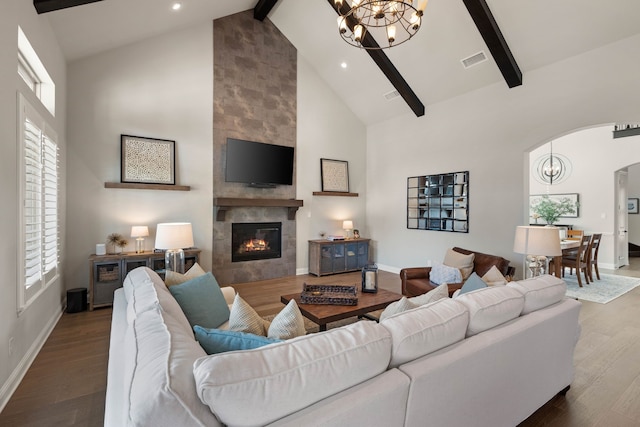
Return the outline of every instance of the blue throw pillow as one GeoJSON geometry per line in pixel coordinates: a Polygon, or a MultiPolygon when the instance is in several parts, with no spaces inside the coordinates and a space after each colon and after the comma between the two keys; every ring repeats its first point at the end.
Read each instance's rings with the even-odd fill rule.
{"type": "Polygon", "coordinates": [[[273,339],[249,333],[215,329],[209,329],[196,325],[194,328],[196,339],[207,354],[212,354],[238,350],[247,350],[257,348],[280,341],[282,340],[273,339]]]}
{"type": "Polygon", "coordinates": [[[230,315],[230,311],[218,284],[212,273],[208,272],[206,274],[177,285],[170,286],[169,289],[171,293],[177,301],[192,327],[196,325],[200,325],[209,328],[216,328],[228,320],[230,315]]]}
{"type": "Polygon", "coordinates": [[[460,290],[458,295],[462,295],[464,293],[479,289],[486,288],[487,285],[474,271],[469,277],[460,290]]]}

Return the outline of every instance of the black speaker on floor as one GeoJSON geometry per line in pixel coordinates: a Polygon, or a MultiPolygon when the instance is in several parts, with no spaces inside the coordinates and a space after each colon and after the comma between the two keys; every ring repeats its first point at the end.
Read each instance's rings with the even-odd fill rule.
{"type": "Polygon", "coordinates": [[[87,307],[87,288],[76,288],[67,290],[67,306],[66,313],[74,313],[78,312],[85,311],[87,307]]]}

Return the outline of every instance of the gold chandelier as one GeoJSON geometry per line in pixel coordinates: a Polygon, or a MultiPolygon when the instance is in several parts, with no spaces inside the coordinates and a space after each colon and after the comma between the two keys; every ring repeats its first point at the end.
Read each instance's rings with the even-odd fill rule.
{"type": "Polygon", "coordinates": [[[423,14],[427,4],[428,0],[419,0],[415,1],[407,0],[376,1],[366,0],[351,0],[351,5],[345,0],[333,0],[340,15],[337,20],[339,32],[345,42],[357,47],[370,50],[391,48],[407,41],[415,35],[420,28],[423,14]],[[371,34],[378,42],[383,39],[387,40],[387,45],[377,44],[372,45],[368,43],[362,44],[367,32],[371,34]],[[347,7],[342,7],[345,2],[347,7]]]}

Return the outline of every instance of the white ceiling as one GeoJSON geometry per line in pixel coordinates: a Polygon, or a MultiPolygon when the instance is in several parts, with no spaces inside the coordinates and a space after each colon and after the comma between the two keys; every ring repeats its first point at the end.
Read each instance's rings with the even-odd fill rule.
{"type": "MultiPolygon", "coordinates": [[[[640,0],[486,0],[523,74],[523,85],[527,85],[527,72],[639,33],[640,0]]],[[[398,115],[413,114],[401,97],[388,101],[382,96],[394,89],[366,52],[348,45],[339,36],[336,27],[336,14],[326,0],[279,0],[268,17],[296,47],[300,53],[365,124],[372,124],[398,115]],[[344,60],[349,65],[346,70],[339,66],[344,60]]],[[[499,81],[507,87],[493,59],[465,70],[459,60],[483,50],[490,55],[462,0],[431,0],[426,10],[422,28],[412,40],[385,52],[425,106],[429,115],[429,105],[499,81]]],[[[99,2],[43,14],[53,28],[65,56],[71,61],[198,23],[209,22],[217,18],[253,8],[258,0],[180,0],[184,6],[178,13],[171,10],[172,0],[104,0],[99,2]]]]}

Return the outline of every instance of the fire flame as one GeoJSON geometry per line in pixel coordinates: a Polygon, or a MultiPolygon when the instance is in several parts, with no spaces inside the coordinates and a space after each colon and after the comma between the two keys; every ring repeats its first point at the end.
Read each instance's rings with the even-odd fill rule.
{"type": "Polygon", "coordinates": [[[269,247],[266,241],[262,239],[252,239],[245,242],[241,245],[240,250],[241,252],[245,252],[264,251],[269,250],[269,247]]]}

